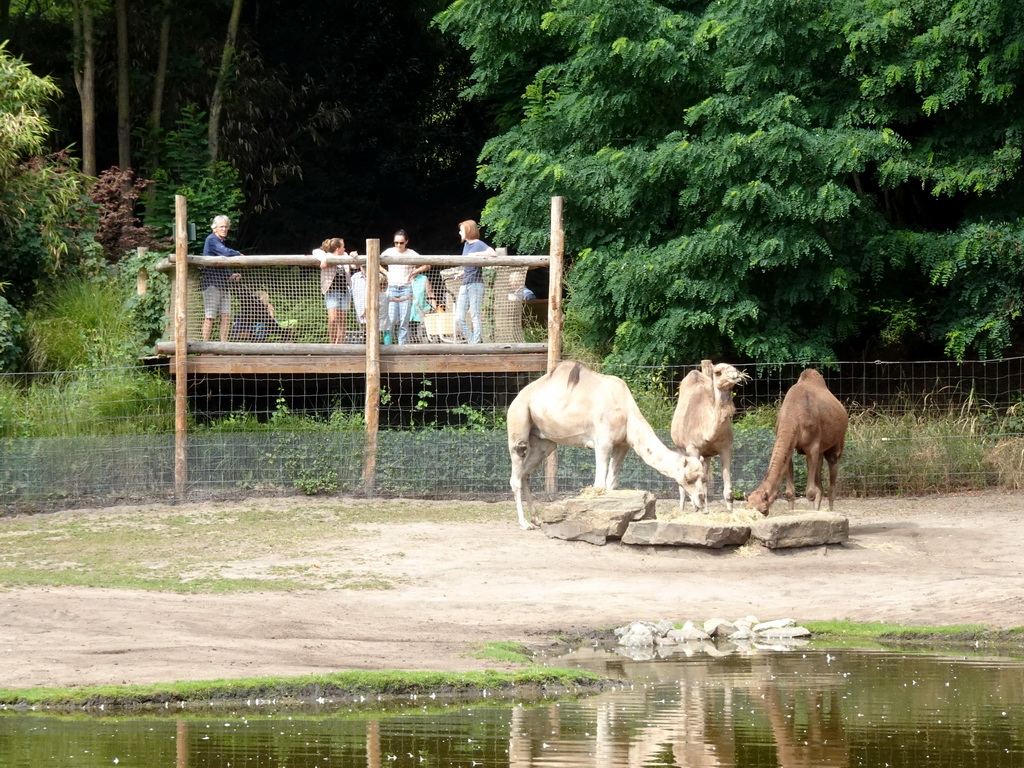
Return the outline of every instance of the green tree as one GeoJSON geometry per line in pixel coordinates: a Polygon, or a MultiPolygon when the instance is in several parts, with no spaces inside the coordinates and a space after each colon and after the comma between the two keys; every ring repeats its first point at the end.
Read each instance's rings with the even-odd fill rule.
{"type": "Polygon", "coordinates": [[[682,362],[725,356],[767,360],[827,360],[839,355],[881,353],[939,348],[951,355],[1001,354],[1014,342],[1024,305],[1021,145],[1024,103],[1020,98],[1024,5],[1014,0],[721,0],[710,2],[631,0],[518,0],[497,4],[479,0],[457,0],[437,21],[471,50],[476,70],[471,96],[494,99],[502,116],[516,109],[521,119],[485,145],[478,179],[496,192],[482,216],[497,242],[530,251],[546,248],[548,197],[566,196],[566,238],[575,252],[569,313],[588,341],[612,359],[643,363],[682,362]]]}
{"type": "Polygon", "coordinates": [[[237,221],[243,200],[237,172],[226,161],[211,162],[207,145],[207,126],[205,115],[192,104],[183,109],[175,129],[167,134],[160,168],[155,175],[156,192],[153,203],[146,211],[146,225],[153,228],[157,237],[172,238],[175,215],[174,195],[182,195],[187,199],[189,220],[198,222],[197,233],[200,238],[207,236],[206,226],[216,215],[225,214],[237,221]]]}

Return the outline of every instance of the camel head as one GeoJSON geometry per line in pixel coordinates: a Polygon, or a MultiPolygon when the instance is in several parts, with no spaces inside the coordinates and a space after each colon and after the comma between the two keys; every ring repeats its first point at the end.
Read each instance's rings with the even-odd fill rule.
{"type": "Polygon", "coordinates": [[[684,508],[687,497],[691,502],[697,511],[702,511],[706,509],[706,491],[707,463],[705,457],[697,457],[680,454],[678,460],[678,466],[674,476],[680,488],[680,509],[684,508]]]}
{"type": "Polygon", "coordinates": [[[749,375],[739,370],[733,366],[727,363],[719,363],[713,367],[715,389],[722,391],[727,391],[738,385],[743,383],[749,380],[749,375]]]}
{"type": "Polygon", "coordinates": [[[768,516],[770,507],[777,497],[777,490],[773,491],[766,491],[759,488],[748,495],[746,499],[747,508],[755,510],[759,512],[766,517],[768,516]]]}

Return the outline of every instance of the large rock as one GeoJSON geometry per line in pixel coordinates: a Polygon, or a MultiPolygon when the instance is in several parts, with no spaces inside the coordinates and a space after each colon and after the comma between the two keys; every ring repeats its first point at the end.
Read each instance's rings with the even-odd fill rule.
{"type": "Polygon", "coordinates": [[[734,545],[741,545],[747,541],[750,535],[750,528],[746,525],[731,524],[718,522],[675,522],[659,520],[642,520],[630,524],[622,536],[622,543],[640,545],[681,545],[717,548],[734,545]]]}
{"type": "Polygon", "coordinates": [[[845,543],[849,537],[849,523],[846,517],[832,513],[813,512],[804,514],[785,515],[767,518],[750,523],[751,538],[770,549],[845,543]]]}
{"type": "Polygon", "coordinates": [[[654,516],[656,500],[651,492],[635,490],[615,490],[592,495],[575,497],[548,505],[541,513],[540,528],[548,537],[573,541],[581,541],[602,546],[609,539],[621,538],[631,522],[654,516]]]}

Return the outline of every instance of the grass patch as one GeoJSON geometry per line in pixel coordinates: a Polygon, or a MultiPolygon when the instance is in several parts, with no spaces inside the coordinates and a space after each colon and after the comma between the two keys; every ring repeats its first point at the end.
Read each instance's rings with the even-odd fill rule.
{"type": "Polygon", "coordinates": [[[486,644],[470,655],[476,658],[515,663],[531,664],[533,655],[524,644],[512,642],[494,642],[486,644]]]}
{"type": "Polygon", "coordinates": [[[183,702],[221,703],[226,704],[254,699],[272,699],[279,703],[301,703],[327,699],[351,699],[434,694],[463,696],[512,690],[521,686],[573,688],[598,685],[604,678],[592,672],[533,666],[527,669],[506,672],[490,671],[453,673],[430,671],[350,671],[285,678],[250,678],[147,685],[110,686],[92,686],[77,688],[36,688],[16,690],[0,689],[0,706],[84,707],[89,706],[161,706],[183,702]]]}
{"type": "MultiPolygon", "coordinates": [[[[178,507],[117,508],[99,511],[87,510],[7,517],[0,519],[0,586],[82,586],[203,594],[314,589],[393,589],[397,582],[393,576],[383,577],[378,563],[360,560],[360,542],[374,535],[376,526],[405,522],[491,521],[499,513],[491,504],[333,500],[320,504],[295,505],[288,502],[178,507]]],[[[402,551],[387,555],[399,561],[407,556],[402,551]]]]}
{"type": "Polygon", "coordinates": [[[826,641],[837,645],[863,647],[867,641],[881,645],[904,644],[953,645],[967,643],[988,643],[992,644],[1019,643],[1024,639],[1024,627],[1005,630],[992,629],[981,625],[911,626],[878,622],[868,623],[858,623],[846,621],[829,621],[825,622],[806,622],[801,624],[812,632],[815,641],[826,641]]]}

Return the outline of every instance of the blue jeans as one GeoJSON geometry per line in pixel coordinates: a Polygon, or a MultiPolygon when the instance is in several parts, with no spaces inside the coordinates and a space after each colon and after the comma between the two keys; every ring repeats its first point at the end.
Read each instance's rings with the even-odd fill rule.
{"type": "Polygon", "coordinates": [[[464,339],[469,343],[480,343],[482,339],[482,307],[485,289],[484,283],[461,284],[455,307],[456,323],[464,339]],[[472,326],[472,330],[468,327],[466,320],[467,306],[472,326]]]}
{"type": "Polygon", "coordinates": [[[412,306],[411,294],[412,296],[411,286],[406,285],[388,287],[388,296],[390,300],[388,307],[388,316],[393,330],[397,327],[397,344],[408,344],[409,328],[409,323],[412,306]],[[407,299],[403,301],[394,301],[403,298],[407,299]]]}

